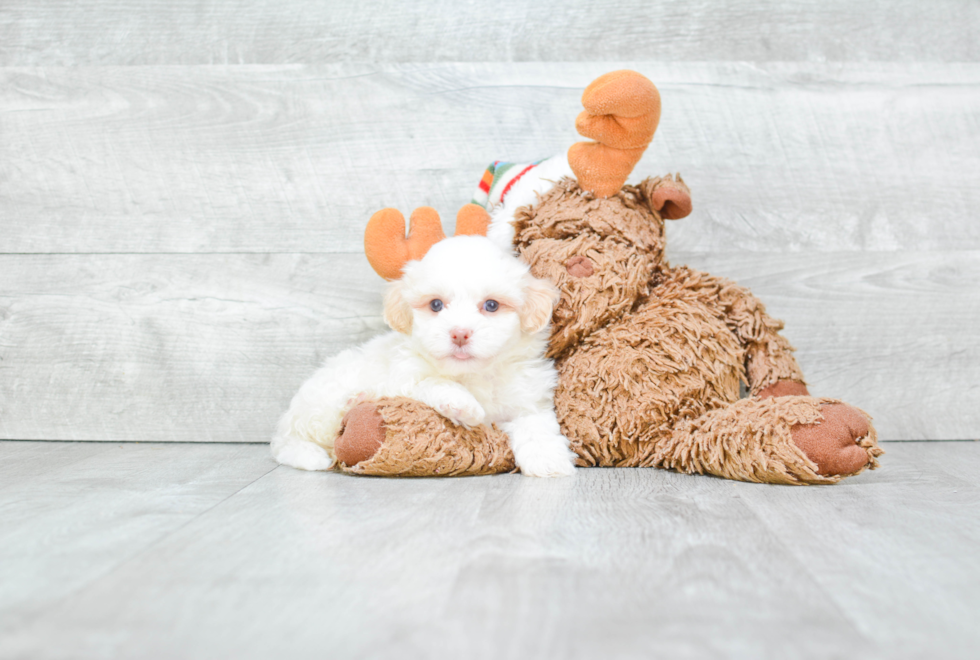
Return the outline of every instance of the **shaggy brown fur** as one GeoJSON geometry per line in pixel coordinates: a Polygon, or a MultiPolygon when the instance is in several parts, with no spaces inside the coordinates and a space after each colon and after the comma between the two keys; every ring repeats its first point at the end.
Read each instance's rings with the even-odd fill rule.
{"type": "MultiPolygon", "coordinates": [[[[824,419],[824,410],[840,402],[830,399],[817,399],[806,396],[789,396],[769,399],[743,399],[731,405],[717,408],[696,419],[682,422],[667,441],[659,443],[651,465],[690,473],[706,473],[731,479],[764,483],[793,484],[829,484],[861,471],[867,467],[877,467],[877,457],[882,453],[877,444],[876,432],[868,424],[863,435],[849,435],[845,438],[864,454],[857,470],[827,475],[794,441],[791,430],[798,426],[819,426],[824,419]]],[[[870,418],[859,412],[868,423],[870,418]]]]}
{"type": "MultiPolygon", "coordinates": [[[[560,182],[535,205],[517,212],[515,246],[538,277],[551,277],[564,293],[555,313],[550,354],[558,360],[559,384],[555,399],[559,420],[582,466],[655,466],[751,481],[782,483],[832,483],[841,477],[820,475],[818,466],[793,442],[792,427],[820,422],[820,399],[801,397],[739,400],[739,382],[746,382],[752,395],[785,380],[803,385],[803,377],[788,342],[778,333],[784,325],[766,314],[764,305],[747,290],[729,281],[684,267],[672,268],[663,258],[664,221],[650,201],[662,185],[679,183],[671,178],[649,178],[636,187],[625,186],[619,194],[603,200],[581,190],[571,178],[560,182]],[[564,264],[584,255],[594,267],[588,277],[573,277],[564,264]]],[[[874,467],[879,453],[872,428],[863,443],[867,452],[863,465],[874,467]]]]}
{"type": "MultiPolygon", "coordinates": [[[[470,430],[457,426],[424,404],[405,397],[380,399],[374,404],[383,421],[379,431],[382,435],[376,443],[380,448],[373,456],[350,466],[338,461],[337,469],[351,474],[412,477],[425,476],[468,476],[515,471],[515,462],[505,434],[496,427],[481,426],[470,430]]],[[[342,429],[337,445],[343,446],[343,435],[346,429],[342,429]]]]}

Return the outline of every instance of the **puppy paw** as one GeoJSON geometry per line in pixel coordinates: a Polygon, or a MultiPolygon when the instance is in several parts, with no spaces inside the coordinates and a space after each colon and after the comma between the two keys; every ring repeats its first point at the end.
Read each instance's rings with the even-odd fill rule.
{"type": "Polygon", "coordinates": [[[485,421],[485,412],[475,398],[468,394],[452,392],[447,394],[444,398],[433,406],[435,410],[455,423],[469,428],[478,426],[485,421]]]}
{"type": "Polygon", "coordinates": [[[574,474],[575,469],[574,460],[576,455],[563,445],[539,442],[533,442],[521,448],[519,452],[515,452],[515,459],[523,475],[531,477],[540,477],[545,478],[570,476],[574,474]]]}
{"type": "Polygon", "coordinates": [[[296,440],[289,440],[273,447],[272,452],[274,458],[280,464],[299,469],[311,471],[320,471],[329,470],[333,465],[333,459],[324,448],[311,442],[296,440]]]}
{"type": "Polygon", "coordinates": [[[468,428],[478,426],[485,420],[485,412],[477,400],[467,391],[462,388],[446,387],[437,390],[430,396],[423,400],[440,414],[456,424],[462,425],[468,428]]]}

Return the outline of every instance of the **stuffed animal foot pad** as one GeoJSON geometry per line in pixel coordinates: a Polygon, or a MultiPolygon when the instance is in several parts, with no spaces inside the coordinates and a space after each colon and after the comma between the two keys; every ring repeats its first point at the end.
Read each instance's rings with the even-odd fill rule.
{"type": "Polygon", "coordinates": [[[359,403],[345,416],[341,431],[335,443],[336,468],[343,472],[360,475],[417,477],[426,476],[472,476],[516,471],[516,465],[506,435],[494,426],[485,425],[469,428],[459,426],[424,404],[404,396],[359,403]]]}
{"type": "Polygon", "coordinates": [[[385,440],[386,432],[384,419],[380,413],[377,404],[370,402],[359,402],[344,417],[339,435],[335,443],[334,450],[338,461],[345,465],[352,466],[366,461],[376,454],[385,440]]]}
{"type": "MultiPolygon", "coordinates": [[[[800,424],[790,428],[793,442],[817,465],[819,474],[826,476],[847,476],[859,473],[869,466],[873,469],[877,466],[876,458],[884,453],[876,444],[868,415],[857,408],[841,403],[825,403],[820,406],[822,421],[807,425],[800,424]]],[[[760,399],[797,395],[810,396],[805,384],[790,380],[781,380],[762,389],[758,395],[760,399]]]]}
{"type": "Polygon", "coordinates": [[[876,435],[867,415],[860,410],[844,403],[823,403],[820,407],[821,420],[816,423],[791,427],[791,435],[794,442],[818,468],[818,473],[824,476],[848,476],[859,473],[868,467],[877,468],[877,457],[885,453],[877,446],[876,435]]]}
{"type": "Polygon", "coordinates": [[[841,479],[878,466],[877,459],[883,452],[877,445],[877,437],[868,415],[835,399],[820,399],[808,396],[791,395],[765,399],[755,398],[743,399],[709,412],[680,426],[669,439],[658,446],[653,463],[657,466],[689,473],[710,474],[736,480],[794,485],[836,483],[841,479]]]}

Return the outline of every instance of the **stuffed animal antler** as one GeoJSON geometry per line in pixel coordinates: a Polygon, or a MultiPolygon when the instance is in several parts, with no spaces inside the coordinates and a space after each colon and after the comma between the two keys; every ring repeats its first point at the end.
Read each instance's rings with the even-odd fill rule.
{"type": "Polygon", "coordinates": [[[651,141],[658,125],[661,111],[660,95],[656,87],[649,79],[634,71],[620,70],[600,76],[585,89],[581,100],[585,109],[576,119],[576,128],[581,135],[597,142],[577,142],[568,151],[568,161],[582,189],[590,191],[600,197],[609,197],[619,192],[634,167],[651,141]]]}
{"type": "MultiPolygon", "coordinates": [[[[410,215],[409,232],[406,238],[404,216],[397,209],[387,208],[377,212],[371,217],[365,231],[364,244],[367,257],[374,270],[386,280],[399,279],[405,264],[409,261],[421,259],[434,244],[445,238],[438,213],[432,207],[419,207],[410,215]]],[[[467,204],[458,211],[455,235],[486,235],[490,219],[485,209],[475,204],[467,204]]]]}

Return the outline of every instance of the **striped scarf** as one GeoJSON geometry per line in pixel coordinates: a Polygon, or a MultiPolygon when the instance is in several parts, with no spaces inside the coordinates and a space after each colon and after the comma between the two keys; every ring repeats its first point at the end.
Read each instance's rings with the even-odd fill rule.
{"type": "Polygon", "coordinates": [[[496,161],[486,169],[474,196],[472,202],[489,209],[503,203],[505,197],[515,183],[529,171],[543,161],[539,161],[532,163],[512,163],[501,161],[496,161]]]}

